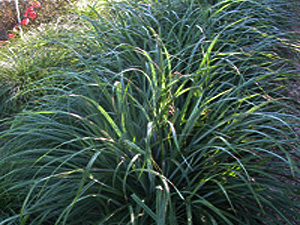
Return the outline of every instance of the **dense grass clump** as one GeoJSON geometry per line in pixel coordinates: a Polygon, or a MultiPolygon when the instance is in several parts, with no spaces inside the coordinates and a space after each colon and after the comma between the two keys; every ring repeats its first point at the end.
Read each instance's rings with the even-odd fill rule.
{"type": "Polygon", "coordinates": [[[289,108],[278,93],[277,82],[285,79],[287,74],[291,75],[288,61],[280,57],[273,49],[277,47],[286,48],[286,37],[276,22],[281,17],[276,8],[281,1],[257,1],[244,0],[198,1],[134,1],[100,2],[82,13],[80,21],[76,20],[82,29],[70,29],[65,33],[59,29],[48,41],[36,39],[39,47],[30,46],[28,51],[19,51],[20,55],[34,51],[36,58],[31,69],[21,63],[28,57],[21,56],[12,69],[0,69],[2,78],[30,77],[20,85],[18,78],[9,80],[21,91],[12,94],[12,99],[25,99],[26,104],[13,116],[6,115],[3,130],[0,134],[0,202],[0,224],[67,224],[125,224],[146,225],[207,224],[296,224],[299,217],[299,187],[296,182],[299,171],[298,139],[295,130],[299,117],[288,114],[289,108]]]}

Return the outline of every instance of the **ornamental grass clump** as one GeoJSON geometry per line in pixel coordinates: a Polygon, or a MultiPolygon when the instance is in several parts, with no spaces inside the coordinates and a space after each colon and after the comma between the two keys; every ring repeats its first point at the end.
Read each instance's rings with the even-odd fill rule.
{"type": "Polygon", "coordinates": [[[277,45],[284,46],[282,34],[276,34],[275,23],[269,20],[273,1],[259,3],[246,0],[229,0],[206,3],[199,1],[133,1],[115,2],[105,8],[97,4],[81,18],[86,21],[85,33],[73,33],[69,40],[76,40],[73,46],[66,36],[60,43],[68,43],[68,49],[74,54],[65,58],[63,71],[59,73],[55,71],[46,77],[31,82],[42,86],[31,85],[31,91],[48,90],[30,99],[33,105],[10,119],[9,128],[1,133],[0,164],[0,200],[5,202],[5,207],[0,204],[0,224],[77,224],[133,224],[137,225],[194,224],[296,224],[299,217],[298,193],[300,188],[294,183],[299,175],[298,150],[298,141],[295,131],[295,124],[300,119],[287,113],[289,107],[277,97],[275,81],[285,79],[288,63],[274,52],[272,47],[277,45]]]}

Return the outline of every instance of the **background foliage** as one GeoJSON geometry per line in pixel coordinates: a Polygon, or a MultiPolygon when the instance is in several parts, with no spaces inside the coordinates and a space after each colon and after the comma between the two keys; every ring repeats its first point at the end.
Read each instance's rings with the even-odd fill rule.
{"type": "MultiPolygon", "coordinates": [[[[37,10],[37,19],[30,21],[30,26],[36,26],[42,23],[46,23],[56,18],[56,19],[60,17],[70,11],[70,6],[71,6],[78,1],[76,0],[40,0],[41,8],[37,10]]],[[[9,1],[5,0],[0,2],[0,40],[6,40],[8,32],[13,29],[14,26],[18,24],[17,12],[14,0],[9,1]]],[[[34,0],[18,0],[18,5],[20,12],[20,18],[22,21],[24,13],[26,9],[32,3],[37,2],[34,0]]]]}

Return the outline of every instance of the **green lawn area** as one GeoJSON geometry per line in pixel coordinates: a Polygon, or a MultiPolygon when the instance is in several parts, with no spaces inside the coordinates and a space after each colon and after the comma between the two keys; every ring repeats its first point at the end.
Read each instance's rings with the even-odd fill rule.
{"type": "MultiPolygon", "coordinates": [[[[12,37],[1,43],[0,50],[0,225],[202,225],[298,225],[300,220],[299,143],[300,106],[298,99],[290,95],[291,89],[299,80],[299,70],[296,57],[299,53],[299,37],[290,29],[298,23],[296,10],[300,1],[272,0],[112,0],[75,0],[54,11],[47,1],[40,1],[41,6],[28,11],[29,23],[17,29],[4,31],[12,37]]],[[[26,7],[20,7],[21,22],[26,8],[38,3],[26,1],[26,7]]]]}

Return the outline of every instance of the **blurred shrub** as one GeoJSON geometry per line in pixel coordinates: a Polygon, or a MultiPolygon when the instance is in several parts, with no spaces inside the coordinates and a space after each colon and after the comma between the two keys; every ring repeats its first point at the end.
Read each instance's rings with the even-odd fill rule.
{"type": "MultiPolygon", "coordinates": [[[[37,24],[48,22],[66,13],[70,10],[70,6],[78,0],[40,0],[41,8],[35,9],[37,13],[37,18],[30,21],[30,25],[39,25],[37,24]]],[[[14,26],[18,24],[17,11],[15,5],[15,0],[5,0],[0,3],[0,40],[6,40],[7,38],[8,31],[13,29],[14,26]]],[[[27,0],[19,0],[18,5],[20,13],[20,19],[22,20],[24,17],[24,12],[30,5],[34,4],[39,1],[27,0]]]]}

